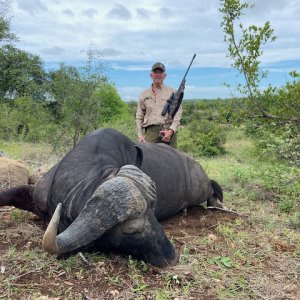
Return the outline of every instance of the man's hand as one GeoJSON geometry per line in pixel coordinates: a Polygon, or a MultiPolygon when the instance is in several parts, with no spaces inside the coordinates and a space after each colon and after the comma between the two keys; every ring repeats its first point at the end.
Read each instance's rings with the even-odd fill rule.
{"type": "Polygon", "coordinates": [[[141,135],[138,137],[138,141],[141,142],[145,142],[145,139],[143,135],[141,135]]]}
{"type": "Polygon", "coordinates": [[[172,129],[167,129],[169,130],[164,130],[160,131],[160,135],[164,136],[160,139],[165,143],[169,143],[171,138],[173,134],[174,133],[172,129]]]}

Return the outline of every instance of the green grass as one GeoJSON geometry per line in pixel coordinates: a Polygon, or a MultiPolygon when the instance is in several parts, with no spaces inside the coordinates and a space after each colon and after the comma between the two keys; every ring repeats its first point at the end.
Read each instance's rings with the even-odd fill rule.
{"type": "Polygon", "coordinates": [[[228,133],[226,146],[227,154],[219,157],[206,159],[201,159],[200,162],[209,176],[219,182],[225,191],[225,198],[227,201],[226,205],[247,212],[254,210],[261,211],[263,218],[265,212],[270,212],[271,208],[275,215],[281,214],[280,218],[284,218],[295,226],[300,225],[296,218],[299,214],[300,182],[300,170],[296,167],[291,167],[281,162],[261,160],[258,156],[253,141],[244,137],[241,130],[235,129],[228,133]]]}
{"type": "Polygon", "coordinates": [[[50,169],[63,155],[63,153],[52,152],[52,147],[47,144],[40,144],[24,142],[11,142],[0,140],[0,151],[4,152],[5,156],[12,159],[19,159],[23,161],[28,167],[30,174],[38,178],[44,173],[50,169]]]}
{"type": "MultiPolygon", "coordinates": [[[[99,297],[99,291],[107,290],[106,299],[153,299],[157,300],[186,299],[300,299],[300,213],[299,209],[300,187],[300,170],[295,167],[290,167],[280,162],[260,160],[252,140],[244,136],[243,131],[238,128],[227,132],[226,154],[213,158],[203,158],[199,160],[209,176],[219,182],[224,191],[224,203],[226,207],[239,213],[240,217],[224,219],[228,214],[220,214],[220,220],[212,228],[198,229],[190,239],[185,228],[178,228],[181,239],[170,237],[174,245],[180,241],[180,260],[178,265],[167,269],[158,269],[131,258],[125,259],[97,254],[84,254],[90,264],[86,265],[78,255],[57,261],[54,257],[47,257],[36,240],[36,247],[26,249],[22,246],[10,247],[1,257],[0,263],[6,266],[5,274],[0,274],[3,294],[8,298],[15,299],[17,294],[35,299],[45,295],[60,299],[82,299],[99,297]],[[42,288],[32,280],[24,287],[22,280],[28,272],[36,279],[43,277],[38,281],[42,288]]],[[[8,241],[20,232],[30,241],[30,236],[26,236],[27,228],[19,228],[23,221],[28,222],[27,226],[31,224],[29,216],[14,210],[10,214],[17,232],[9,231],[9,226],[5,226],[8,241]]],[[[18,148],[20,144],[2,146],[0,141],[0,149],[5,152],[18,154],[14,148],[18,148]]],[[[35,225],[31,225],[28,229],[33,229],[35,225]]],[[[40,147],[33,150],[39,152],[40,147]]]]}
{"type": "Polygon", "coordinates": [[[2,151],[8,156],[12,158],[26,160],[30,160],[45,161],[50,158],[49,157],[51,153],[51,146],[46,144],[36,144],[24,142],[9,142],[1,140],[0,141],[0,150],[2,151]]]}

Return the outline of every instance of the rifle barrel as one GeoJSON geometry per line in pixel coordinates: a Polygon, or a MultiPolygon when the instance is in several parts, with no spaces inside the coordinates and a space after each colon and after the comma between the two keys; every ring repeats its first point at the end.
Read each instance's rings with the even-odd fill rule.
{"type": "MultiPolygon", "coordinates": [[[[190,63],[184,76],[178,89],[175,93],[174,95],[173,93],[167,101],[161,113],[162,116],[165,116],[168,111],[169,111],[170,107],[170,105],[172,105],[174,101],[178,101],[179,98],[181,93],[182,93],[184,89],[185,79],[188,72],[196,56],[196,54],[194,54],[190,63]]],[[[181,103],[181,100],[179,104],[179,105],[176,110],[175,114],[173,116],[175,115],[181,103]]]]}
{"type": "Polygon", "coordinates": [[[194,54],[191,61],[185,74],[183,78],[183,80],[184,80],[187,74],[188,73],[191,66],[196,56],[196,54],[194,54]]]}

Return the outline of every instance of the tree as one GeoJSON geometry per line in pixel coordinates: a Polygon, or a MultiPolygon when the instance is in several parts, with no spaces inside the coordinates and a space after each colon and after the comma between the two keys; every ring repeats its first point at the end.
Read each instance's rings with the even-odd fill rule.
{"type": "Polygon", "coordinates": [[[2,43],[10,41],[14,39],[15,39],[15,37],[13,33],[10,33],[10,26],[8,21],[1,17],[0,18],[0,42],[2,43]]]}
{"type": "Polygon", "coordinates": [[[20,97],[13,101],[0,103],[0,137],[4,139],[24,140],[33,142],[44,141],[53,133],[53,129],[55,125],[52,121],[51,115],[45,104],[45,102],[37,101],[27,97],[20,97]]]}
{"type": "Polygon", "coordinates": [[[39,57],[16,48],[11,42],[16,40],[15,34],[11,33],[9,17],[8,18],[11,3],[7,0],[0,0],[0,100],[7,99],[11,100],[23,96],[29,96],[38,99],[44,98],[45,95],[44,84],[46,80],[46,74],[43,69],[42,63],[39,57]]]}
{"type": "MultiPolygon", "coordinates": [[[[254,25],[244,28],[242,22],[235,26],[240,17],[244,15],[244,10],[253,7],[246,3],[242,3],[238,0],[221,0],[221,6],[219,10],[223,14],[223,18],[221,25],[225,34],[224,40],[228,45],[228,55],[233,61],[232,66],[236,69],[244,76],[245,84],[238,84],[238,90],[242,95],[246,95],[250,101],[245,104],[251,106],[251,110],[256,109],[263,116],[267,116],[267,113],[259,100],[260,95],[259,84],[262,78],[266,77],[268,73],[259,70],[260,63],[259,58],[263,53],[262,46],[271,41],[273,41],[277,38],[273,35],[273,30],[271,27],[269,22],[267,22],[261,27],[254,25]],[[240,35],[237,34],[238,27],[240,30],[240,35]]],[[[254,114],[252,110],[250,114],[254,114]]]]}
{"type": "Polygon", "coordinates": [[[106,123],[108,123],[112,121],[116,118],[118,118],[124,114],[129,114],[129,112],[128,108],[125,103],[121,99],[115,87],[112,85],[108,83],[103,83],[100,87],[96,92],[96,96],[98,99],[100,104],[99,115],[99,125],[102,126],[106,123]]]}
{"type": "Polygon", "coordinates": [[[6,140],[11,138],[15,130],[15,124],[11,117],[11,113],[12,109],[11,105],[8,104],[10,103],[6,103],[0,102],[0,138],[4,139],[6,140]]]}
{"type": "Polygon", "coordinates": [[[98,114],[98,104],[93,96],[95,90],[91,87],[90,82],[82,79],[80,72],[76,67],[68,66],[61,64],[59,69],[50,73],[51,80],[50,89],[53,96],[53,101],[55,101],[56,117],[62,131],[60,135],[60,138],[68,136],[68,135],[72,137],[72,145],[75,146],[79,138],[92,128],[95,128],[98,120],[97,118],[98,114]]]}
{"type": "Polygon", "coordinates": [[[55,102],[56,118],[62,129],[61,131],[60,138],[71,136],[73,146],[75,146],[79,139],[88,132],[97,128],[102,124],[109,122],[118,115],[120,115],[126,110],[126,106],[120,98],[114,86],[109,83],[104,73],[104,69],[99,58],[90,48],[87,53],[88,57],[87,63],[82,67],[66,66],[65,64],[61,64],[58,70],[50,72],[50,87],[51,93],[55,102]]]}
{"type": "Polygon", "coordinates": [[[12,45],[8,44],[0,47],[0,99],[14,99],[23,96],[29,96],[37,100],[46,98],[46,86],[47,78],[40,58],[25,51],[18,49],[12,45]]]}
{"type": "Polygon", "coordinates": [[[34,100],[28,97],[21,97],[14,100],[14,108],[11,112],[11,119],[14,123],[15,133],[16,137],[21,140],[25,140],[33,142],[44,141],[50,135],[50,131],[53,131],[53,125],[51,116],[44,102],[34,100]]]}
{"type": "Polygon", "coordinates": [[[262,46],[268,43],[277,40],[268,21],[261,27],[255,25],[251,25],[246,29],[242,23],[236,24],[244,14],[245,9],[252,8],[248,3],[242,3],[238,0],[221,0],[221,5],[219,10],[223,15],[223,19],[221,25],[225,34],[224,39],[228,46],[228,55],[233,61],[232,66],[236,69],[243,75],[245,80],[244,84],[239,84],[238,90],[245,97],[231,102],[233,109],[233,115],[237,116],[240,120],[247,121],[247,129],[249,133],[254,134],[258,137],[261,152],[275,153],[278,158],[288,158],[290,163],[296,164],[300,165],[300,158],[299,151],[294,150],[299,148],[300,134],[300,102],[299,93],[300,87],[299,74],[295,72],[290,73],[294,79],[292,83],[287,83],[285,87],[277,88],[270,85],[266,90],[262,91],[259,88],[259,84],[262,78],[266,77],[267,73],[260,70],[260,57],[263,55],[262,46]],[[292,157],[290,153],[296,153],[292,157]]]}
{"type": "Polygon", "coordinates": [[[11,32],[10,27],[10,23],[8,19],[8,16],[10,8],[10,1],[6,0],[0,0],[0,43],[6,43],[12,41],[16,39],[15,35],[12,33],[11,32]]]}
{"type": "Polygon", "coordinates": [[[277,40],[269,21],[262,26],[251,25],[246,29],[242,23],[236,24],[244,14],[245,10],[254,6],[246,2],[242,3],[238,0],[221,0],[221,6],[218,10],[223,14],[223,18],[221,25],[225,34],[224,39],[228,46],[228,55],[233,61],[232,66],[240,72],[244,77],[246,83],[238,85],[238,91],[243,95],[247,97],[240,101],[238,107],[242,109],[238,112],[249,118],[265,118],[282,121],[293,121],[300,122],[299,112],[293,116],[289,112],[290,105],[286,103],[285,108],[286,114],[280,114],[272,113],[272,109],[270,109],[271,101],[270,95],[272,95],[273,103],[276,97],[277,90],[271,86],[263,92],[260,91],[259,86],[261,79],[265,78],[268,74],[260,69],[260,58],[263,54],[262,47],[268,43],[277,40]]]}

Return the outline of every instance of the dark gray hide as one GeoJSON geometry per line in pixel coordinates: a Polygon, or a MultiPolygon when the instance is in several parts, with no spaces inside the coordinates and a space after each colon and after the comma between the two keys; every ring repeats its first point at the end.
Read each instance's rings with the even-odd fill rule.
{"type": "Polygon", "coordinates": [[[138,146],[142,149],[144,158],[142,163],[141,170],[151,177],[156,184],[158,199],[155,211],[155,215],[158,220],[162,220],[173,216],[178,212],[187,207],[201,204],[207,201],[209,205],[216,206],[221,206],[218,200],[218,198],[222,201],[222,192],[219,193],[217,198],[216,192],[217,184],[209,179],[202,167],[193,159],[187,155],[165,144],[138,143],[138,146]]]}
{"type": "Polygon", "coordinates": [[[98,186],[102,184],[107,178],[115,175],[122,166],[135,163],[136,155],[135,145],[139,146],[143,153],[143,160],[141,168],[156,184],[158,200],[155,209],[155,215],[158,220],[162,220],[171,217],[184,208],[203,203],[208,200],[217,202],[215,198],[215,193],[210,180],[201,166],[193,159],[187,155],[165,144],[135,143],[119,132],[113,129],[99,129],[87,136],[56,165],[48,172],[35,188],[34,197],[38,199],[37,203],[43,203],[40,207],[46,207],[48,193],[51,187],[50,198],[48,202],[49,213],[52,215],[58,203],[62,202],[69,209],[62,214],[62,219],[74,221],[86,203],[83,199],[89,199],[98,186]],[[52,181],[54,173],[56,178],[52,181]]]}
{"type": "MultiPolygon", "coordinates": [[[[135,164],[137,156],[137,151],[134,143],[124,135],[113,129],[99,129],[83,138],[60,162],[51,169],[37,185],[33,193],[33,212],[43,216],[52,216],[59,203],[62,203],[58,228],[57,246],[72,251],[86,245],[90,245],[99,249],[116,249],[123,253],[130,254],[154,265],[163,266],[174,263],[177,257],[173,247],[166,237],[158,221],[172,216],[182,209],[208,201],[209,205],[218,205],[218,197],[222,202],[222,193],[220,187],[209,179],[199,164],[195,160],[165,144],[158,144],[138,143],[143,153],[142,171],[151,177],[156,184],[157,200],[151,196],[151,191],[141,189],[142,185],[137,178],[142,176],[139,170],[133,168],[134,178],[126,171],[118,173],[122,166],[135,164]],[[129,208],[123,200],[132,197],[131,190],[137,190],[145,201],[146,205],[144,210],[126,214],[119,220],[114,220],[111,225],[98,232],[96,228],[102,225],[99,219],[113,216],[97,214],[101,209],[107,194],[112,199],[114,208],[120,213],[129,208]],[[81,221],[91,225],[91,232],[87,243],[77,243],[76,239],[78,228],[82,227],[81,221]],[[124,185],[124,191],[118,190],[118,186],[124,185]]],[[[5,205],[5,199],[0,195],[0,204],[5,205]]],[[[152,180],[144,179],[149,184],[152,180]]],[[[84,230],[80,234],[87,234],[84,230]]]]}

